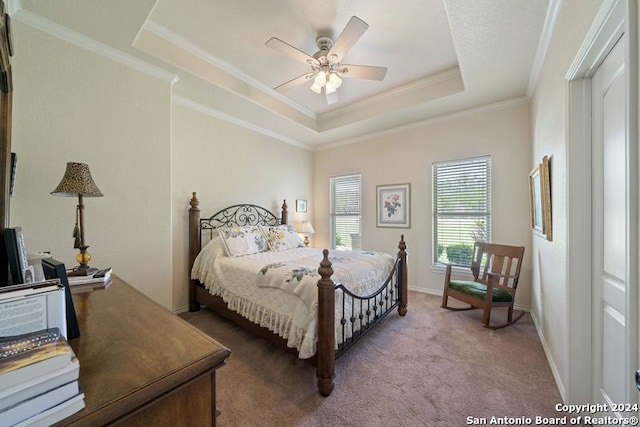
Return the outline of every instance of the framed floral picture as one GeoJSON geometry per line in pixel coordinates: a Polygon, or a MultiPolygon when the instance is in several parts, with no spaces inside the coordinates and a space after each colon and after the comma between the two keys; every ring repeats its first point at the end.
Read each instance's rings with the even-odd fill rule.
{"type": "Polygon", "coordinates": [[[410,228],[410,183],[405,184],[385,185],[377,186],[377,227],[410,228]]]}

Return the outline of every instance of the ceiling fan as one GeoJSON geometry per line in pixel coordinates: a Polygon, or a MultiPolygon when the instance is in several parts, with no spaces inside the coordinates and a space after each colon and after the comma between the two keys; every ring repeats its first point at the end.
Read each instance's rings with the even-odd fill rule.
{"type": "Polygon", "coordinates": [[[338,98],[336,90],[342,83],[341,77],[382,81],[386,74],[387,68],[383,67],[360,65],[342,64],[341,62],[352,47],[368,28],[368,24],[357,17],[352,16],[342,32],[334,42],[330,37],[322,35],[317,37],[316,44],[319,50],[314,55],[310,55],[275,37],[270,38],[266,43],[267,46],[284,54],[295,60],[305,63],[311,67],[311,71],[293,79],[274,88],[277,92],[284,92],[289,89],[312,80],[311,90],[319,94],[324,91],[328,105],[337,102],[338,98]]]}

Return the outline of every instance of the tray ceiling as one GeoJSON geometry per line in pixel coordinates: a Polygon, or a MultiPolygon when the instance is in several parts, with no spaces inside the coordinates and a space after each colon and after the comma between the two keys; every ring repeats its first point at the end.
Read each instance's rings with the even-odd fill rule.
{"type": "Polygon", "coordinates": [[[488,105],[526,98],[532,90],[544,53],[554,11],[549,0],[405,0],[398,2],[383,0],[284,0],[275,2],[202,0],[112,0],[108,2],[97,0],[24,0],[9,3],[16,19],[45,28],[48,23],[176,75],[172,93],[175,102],[304,147],[315,149],[362,139],[369,135],[488,105]],[[311,70],[307,66],[265,46],[266,40],[275,36],[311,55],[317,51],[316,37],[320,34],[338,37],[351,16],[357,16],[370,26],[346,55],[344,63],[388,67],[384,81],[345,79],[338,91],[339,101],[329,106],[323,96],[310,91],[311,81],[279,94],[273,88],[311,70]]]}

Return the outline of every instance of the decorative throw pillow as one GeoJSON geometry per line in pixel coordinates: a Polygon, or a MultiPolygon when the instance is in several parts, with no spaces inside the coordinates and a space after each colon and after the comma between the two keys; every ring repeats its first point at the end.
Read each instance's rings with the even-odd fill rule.
{"type": "Polygon", "coordinates": [[[277,226],[262,226],[262,229],[267,241],[269,248],[273,251],[280,251],[300,247],[305,247],[300,237],[293,227],[292,225],[279,225],[277,226]]]}
{"type": "Polygon", "coordinates": [[[227,254],[231,257],[235,257],[257,253],[265,251],[267,248],[265,237],[260,227],[256,226],[231,226],[218,229],[220,237],[222,238],[227,254]]]}

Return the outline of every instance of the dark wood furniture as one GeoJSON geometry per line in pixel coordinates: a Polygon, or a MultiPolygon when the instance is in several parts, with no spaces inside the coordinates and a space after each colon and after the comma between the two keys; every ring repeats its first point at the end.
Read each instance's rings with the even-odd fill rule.
{"type": "Polygon", "coordinates": [[[81,335],[70,342],[80,362],[80,386],[85,395],[86,408],[58,424],[66,426],[132,425],[174,426],[215,425],[215,370],[225,363],[229,350],[172,313],[149,299],[117,277],[113,277],[108,287],[73,294],[81,335]]]}
{"type": "Polygon", "coordinates": [[[483,308],[483,315],[482,320],[483,326],[492,329],[498,329],[509,325],[519,320],[525,312],[521,312],[514,320],[513,316],[515,297],[525,248],[505,245],[481,242],[475,242],[471,268],[474,279],[473,281],[458,280],[451,280],[452,264],[447,265],[441,307],[453,310],[467,310],[475,308],[483,308]],[[507,322],[496,325],[489,324],[492,308],[508,308],[507,322]],[[467,308],[448,307],[448,297],[457,299],[471,305],[467,308]]]}
{"type": "MultiPolygon", "coordinates": [[[[399,315],[406,316],[408,295],[408,282],[406,245],[402,234],[398,247],[399,249],[393,271],[375,293],[365,296],[357,296],[351,293],[343,286],[330,279],[333,273],[326,249],[318,271],[321,277],[318,283],[318,323],[316,356],[309,360],[316,365],[318,388],[321,395],[326,396],[330,395],[334,388],[335,362],[338,357],[383,318],[397,307],[399,315]],[[348,303],[360,304],[360,312],[368,314],[354,318],[341,319],[342,337],[349,336],[349,338],[336,337],[335,318],[336,309],[344,313],[344,307],[336,307],[336,300],[348,303]],[[335,298],[338,292],[344,293],[342,298],[335,298]],[[346,333],[346,328],[351,328],[350,335],[346,333]]],[[[247,204],[230,206],[207,218],[200,218],[200,206],[195,191],[190,202],[189,217],[189,275],[196,258],[201,249],[212,237],[217,228],[233,225],[267,225],[286,224],[288,215],[286,201],[282,205],[281,217],[278,218],[266,209],[255,205],[247,204]]],[[[286,340],[229,309],[221,297],[213,295],[198,282],[189,278],[189,311],[198,310],[201,304],[259,336],[266,338],[282,349],[296,353],[295,349],[288,348],[286,340]]]]}
{"type": "Polygon", "coordinates": [[[10,201],[10,189],[12,172],[11,167],[11,141],[13,84],[11,62],[12,51],[10,23],[10,17],[7,13],[7,9],[4,1],[0,1],[0,284],[10,284],[7,252],[5,248],[2,236],[5,228],[9,227],[10,201]]]}

